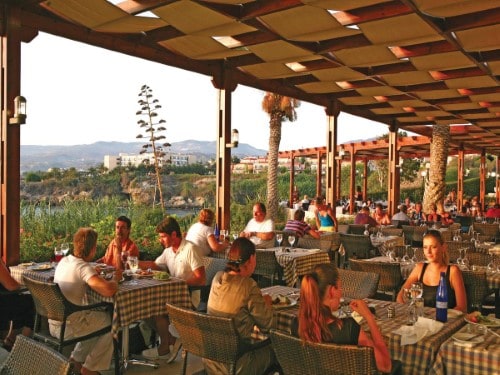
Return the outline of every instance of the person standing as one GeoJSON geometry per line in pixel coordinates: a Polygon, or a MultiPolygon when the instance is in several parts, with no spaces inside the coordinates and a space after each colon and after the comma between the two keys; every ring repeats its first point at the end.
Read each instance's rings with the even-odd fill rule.
{"type": "Polygon", "coordinates": [[[240,237],[244,237],[250,239],[255,244],[257,248],[269,248],[274,246],[274,223],[272,219],[266,217],[266,208],[264,204],[260,202],[254,204],[253,209],[253,217],[247,224],[244,230],[240,233],[240,237]]]}
{"type": "Polygon", "coordinates": [[[115,267],[115,269],[125,269],[125,256],[135,256],[139,257],[139,250],[135,243],[130,239],[131,221],[127,216],[119,216],[115,222],[115,236],[108,246],[105,255],[96,261],[98,263],[103,263],[115,267]]]}
{"type": "MultiPolygon", "coordinates": [[[[90,288],[105,297],[112,297],[118,291],[118,281],[122,276],[121,269],[116,269],[112,280],[107,281],[99,275],[89,262],[95,257],[98,233],[92,228],[80,228],[73,237],[73,254],[65,257],[59,262],[54,275],[54,282],[58,284],[64,296],[71,302],[78,305],[87,305],[87,289],[90,288]]],[[[70,356],[70,360],[82,375],[98,375],[99,371],[106,370],[110,367],[113,351],[113,340],[111,331],[98,337],[77,343],[70,356]]],[[[90,310],[72,313],[68,318],[64,338],[83,336],[107,326],[111,324],[110,312],[90,310]]],[[[48,319],[51,336],[59,337],[61,328],[61,322],[48,319]]]]}
{"type": "MultiPolygon", "coordinates": [[[[206,283],[206,276],[204,264],[198,248],[192,243],[183,238],[181,232],[179,224],[173,217],[167,216],[157,225],[156,230],[159,236],[159,240],[164,248],[163,253],[153,261],[140,261],[140,268],[149,268],[157,270],[168,270],[171,276],[183,279],[188,286],[204,286],[206,283]]],[[[160,337],[160,345],[143,351],[142,355],[146,358],[154,360],[159,359],[166,359],[168,364],[174,361],[178,353],[182,346],[180,340],[173,336],[169,330],[170,322],[167,314],[153,317],[153,324],[156,331],[160,337]]]]}

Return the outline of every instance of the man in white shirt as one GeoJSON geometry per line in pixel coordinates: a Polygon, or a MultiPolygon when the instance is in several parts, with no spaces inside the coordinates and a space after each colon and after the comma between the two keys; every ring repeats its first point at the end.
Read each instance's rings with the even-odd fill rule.
{"type": "MultiPolygon", "coordinates": [[[[190,286],[204,286],[206,282],[205,268],[202,259],[196,246],[190,242],[182,238],[180,227],[177,221],[172,217],[166,217],[157,226],[156,231],[159,235],[159,240],[165,249],[161,255],[153,262],[144,261],[140,262],[141,268],[148,268],[164,270],[168,270],[171,276],[183,279],[190,286]]],[[[181,342],[172,335],[169,330],[170,323],[168,315],[154,316],[154,323],[155,329],[160,337],[160,345],[151,349],[147,349],[142,352],[143,356],[149,359],[166,359],[167,363],[171,363],[176,357],[182,345],[181,342]]]]}
{"type": "Polygon", "coordinates": [[[253,218],[248,223],[244,230],[240,233],[240,237],[245,237],[251,240],[256,246],[256,248],[269,248],[274,246],[274,223],[272,219],[266,219],[266,206],[262,203],[256,203],[253,207],[253,218]]]}

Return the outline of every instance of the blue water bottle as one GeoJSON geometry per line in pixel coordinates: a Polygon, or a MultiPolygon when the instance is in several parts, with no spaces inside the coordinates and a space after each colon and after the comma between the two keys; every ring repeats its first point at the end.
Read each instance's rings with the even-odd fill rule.
{"type": "Polygon", "coordinates": [[[220,231],[217,223],[215,223],[214,232],[214,236],[217,241],[219,241],[220,235],[220,231]]]}
{"type": "Polygon", "coordinates": [[[446,281],[446,276],[445,272],[440,272],[440,279],[437,291],[436,298],[436,320],[442,322],[447,322],[448,297],[448,291],[446,281]]]}

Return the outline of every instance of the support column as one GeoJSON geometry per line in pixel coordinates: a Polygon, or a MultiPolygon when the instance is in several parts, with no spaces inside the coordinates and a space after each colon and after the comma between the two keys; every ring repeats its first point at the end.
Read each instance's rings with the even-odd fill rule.
{"type": "Polygon", "coordinates": [[[356,163],[354,146],[352,145],[351,144],[350,155],[350,166],[351,164],[350,173],[350,180],[349,187],[350,185],[349,194],[349,212],[351,215],[354,214],[355,210],[356,202],[355,196],[356,184],[356,163]]]}
{"type": "Polygon", "coordinates": [[[237,85],[233,82],[222,66],[221,71],[219,75],[213,77],[212,82],[214,87],[218,89],[218,116],[217,121],[216,164],[216,221],[220,229],[225,229],[230,230],[230,189],[231,185],[230,180],[231,149],[225,146],[231,143],[231,109],[232,93],[236,88],[237,85]]]}
{"type": "Polygon", "coordinates": [[[336,215],[336,183],[335,185],[336,167],[335,160],[337,145],[337,136],[338,116],[340,112],[340,103],[337,101],[332,101],[328,107],[325,110],[328,117],[328,123],[326,155],[326,179],[325,183],[326,193],[326,203],[331,204],[334,215],[336,215]]]}
{"type": "Polygon", "coordinates": [[[337,161],[337,171],[336,175],[337,195],[337,201],[340,201],[342,197],[341,194],[341,187],[342,167],[342,160],[340,157],[337,161]]]}
{"type": "Polygon", "coordinates": [[[463,205],[463,187],[465,171],[464,164],[464,153],[463,146],[461,146],[458,152],[457,165],[458,163],[457,180],[457,209],[460,213],[463,205]]]}
{"type": "Polygon", "coordinates": [[[1,189],[0,208],[1,212],[0,225],[1,256],[4,262],[8,265],[18,264],[20,259],[20,125],[9,125],[9,119],[14,111],[14,98],[20,94],[21,64],[21,27],[20,12],[18,8],[2,5],[0,20],[2,33],[0,42],[1,64],[0,68],[1,74],[1,161],[0,169],[1,177],[1,189]]]}
{"type": "Polygon", "coordinates": [[[295,159],[294,154],[292,151],[290,154],[290,168],[289,189],[289,201],[288,206],[293,209],[294,199],[294,188],[295,184],[294,180],[295,176],[294,159],[295,159]]]}
{"type": "Polygon", "coordinates": [[[496,189],[496,203],[499,204],[500,204],[500,158],[497,154],[496,159],[496,177],[495,175],[496,180],[495,185],[496,189]]]}
{"type": "Polygon", "coordinates": [[[317,163],[316,182],[316,197],[321,196],[322,194],[322,165],[323,163],[321,151],[317,151],[317,163]]]}
{"type": "Polygon", "coordinates": [[[390,217],[396,213],[398,204],[400,201],[400,172],[398,167],[399,161],[399,153],[397,145],[398,137],[398,127],[394,122],[389,128],[389,136],[388,169],[389,167],[388,176],[388,207],[387,211],[390,217]]]}
{"type": "Polygon", "coordinates": [[[365,202],[368,198],[368,186],[367,188],[368,182],[368,159],[366,158],[364,158],[363,163],[364,161],[363,176],[363,185],[362,189],[363,193],[363,199],[365,202]]]}
{"type": "Polygon", "coordinates": [[[486,165],[485,154],[485,150],[483,149],[481,153],[480,160],[480,169],[479,173],[480,181],[479,197],[481,204],[481,211],[484,212],[485,207],[486,185],[486,165]]]}

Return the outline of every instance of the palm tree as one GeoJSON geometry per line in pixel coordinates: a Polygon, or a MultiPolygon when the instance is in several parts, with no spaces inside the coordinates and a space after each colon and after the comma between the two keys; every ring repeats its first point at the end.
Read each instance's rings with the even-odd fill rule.
{"type": "Polygon", "coordinates": [[[425,186],[423,204],[424,212],[429,212],[431,204],[436,204],[439,211],[443,211],[443,204],[445,196],[446,181],[445,180],[449,145],[450,139],[450,129],[449,125],[443,124],[438,125],[433,125],[432,141],[430,145],[430,161],[429,178],[425,186]]]}
{"type": "Polygon", "coordinates": [[[281,138],[281,128],[282,122],[288,120],[292,122],[296,120],[297,116],[295,108],[300,107],[300,101],[289,97],[277,94],[266,92],[262,104],[262,108],[270,117],[270,132],[269,139],[268,162],[267,197],[267,211],[271,219],[276,220],[278,212],[278,155],[281,138]]]}

